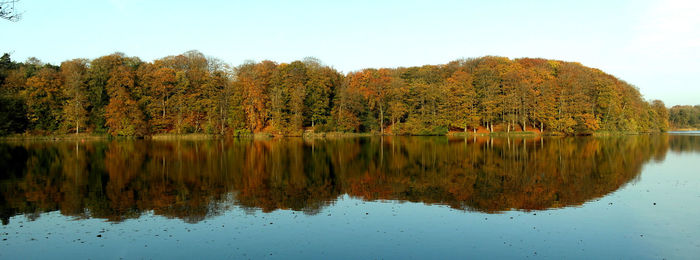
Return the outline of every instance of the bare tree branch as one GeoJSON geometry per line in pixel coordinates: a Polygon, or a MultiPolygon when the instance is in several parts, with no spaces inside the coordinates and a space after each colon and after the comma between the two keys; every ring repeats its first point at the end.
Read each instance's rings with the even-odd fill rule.
{"type": "Polygon", "coordinates": [[[7,0],[3,1],[0,1],[0,18],[7,19],[7,20],[15,22],[20,20],[21,18],[21,14],[16,11],[15,6],[15,4],[20,1],[18,0],[7,0]]]}

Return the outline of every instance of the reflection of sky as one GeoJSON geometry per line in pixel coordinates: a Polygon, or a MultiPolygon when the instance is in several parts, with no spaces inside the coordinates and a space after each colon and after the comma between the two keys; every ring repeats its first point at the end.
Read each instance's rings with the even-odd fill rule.
{"type": "Polygon", "coordinates": [[[419,203],[384,201],[366,202],[345,196],[315,215],[283,210],[266,213],[235,208],[221,215],[193,224],[150,214],[116,224],[97,219],[73,220],[56,212],[45,214],[30,223],[23,217],[14,217],[7,226],[0,226],[0,243],[0,258],[20,259],[44,257],[75,258],[99,257],[192,258],[216,257],[221,258],[289,258],[342,258],[357,259],[380,258],[448,258],[488,255],[495,258],[535,256],[557,258],[692,258],[700,251],[700,191],[700,177],[693,167],[700,158],[698,153],[669,153],[663,162],[647,164],[638,180],[603,198],[580,206],[554,210],[527,212],[512,211],[501,214],[490,214],[461,211],[438,205],[429,206],[419,203]]]}
{"type": "Polygon", "coordinates": [[[700,189],[700,173],[695,166],[700,158],[697,153],[691,154],[687,153],[681,154],[674,153],[667,155],[666,161],[659,163],[651,163],[645,166],[643,170],[642,180],[615,194],[620,196],[618,200],[625,202],[624,207],[630,222],[634,222],[636,228],[648,240],[648,244],[659,250],[659,256],[669,258],[689,258],[691,252],[700,252],[700,222],[697,222],[700,218],[700,189]]]}

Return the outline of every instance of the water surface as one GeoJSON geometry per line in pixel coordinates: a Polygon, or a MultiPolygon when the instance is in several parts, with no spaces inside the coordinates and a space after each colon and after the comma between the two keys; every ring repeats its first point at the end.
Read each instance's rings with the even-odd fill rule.
{"type": "Polygon", "coordinates": [[[655,135],[651,136],[556,138],[485,138],[407,137],[318,139],[289,138],[265,140],[236,139],[200,141],[128,141],[16,142],[0,144],[0,219],[0,258],[169,258],[173,257],[294,258],[462,258],[471,256],[573,258],[692,258],[700,253],[700,177],[696,166],[700,158],[700,135],[655,135]]]}

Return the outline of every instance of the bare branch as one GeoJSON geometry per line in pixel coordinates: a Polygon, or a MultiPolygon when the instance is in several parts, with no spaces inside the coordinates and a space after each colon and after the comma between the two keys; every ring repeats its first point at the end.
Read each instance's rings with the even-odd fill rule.
{"type": "Polygon", "coordinates": [[[4,1],[0,1],[0,18],[1,18],[14,22],[19,21],[21,18],[21,14],[16,11],[15,6],[15,4],[20,1],[18,0],[8,0],[4,1]]]}

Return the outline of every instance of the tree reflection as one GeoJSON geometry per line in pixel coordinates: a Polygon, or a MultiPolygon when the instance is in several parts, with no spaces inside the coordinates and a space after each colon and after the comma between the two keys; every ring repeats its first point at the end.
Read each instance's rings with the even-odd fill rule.
{"type": "Polygon", "coordinates": [[[700,148],[700,138],[693,136],[644,136],[592,138],[488,138],[405,137],[314,139],[291,138],[264,140],[237,139],[202,141],[115,141],[0,144],[0,164],[4,168],[0,178],[0,216],[5,225],[13,215],[24,214],[33,219],[43,212],[59,210],[62,214],[79,218],[96,217],[116,222],[148,212],[193,223],[219,214],[235,205],[249,210],[260,209],[265,212],[288,209],[314,214],[344,194],[366,200],[396,200],[448,205],[452,208],[492,213],[510,210],[539,210],[579,205],[614,191],[638,177],[643,165],[650,160],[662,161],[668,150],[697,152],[700,148]]]}

